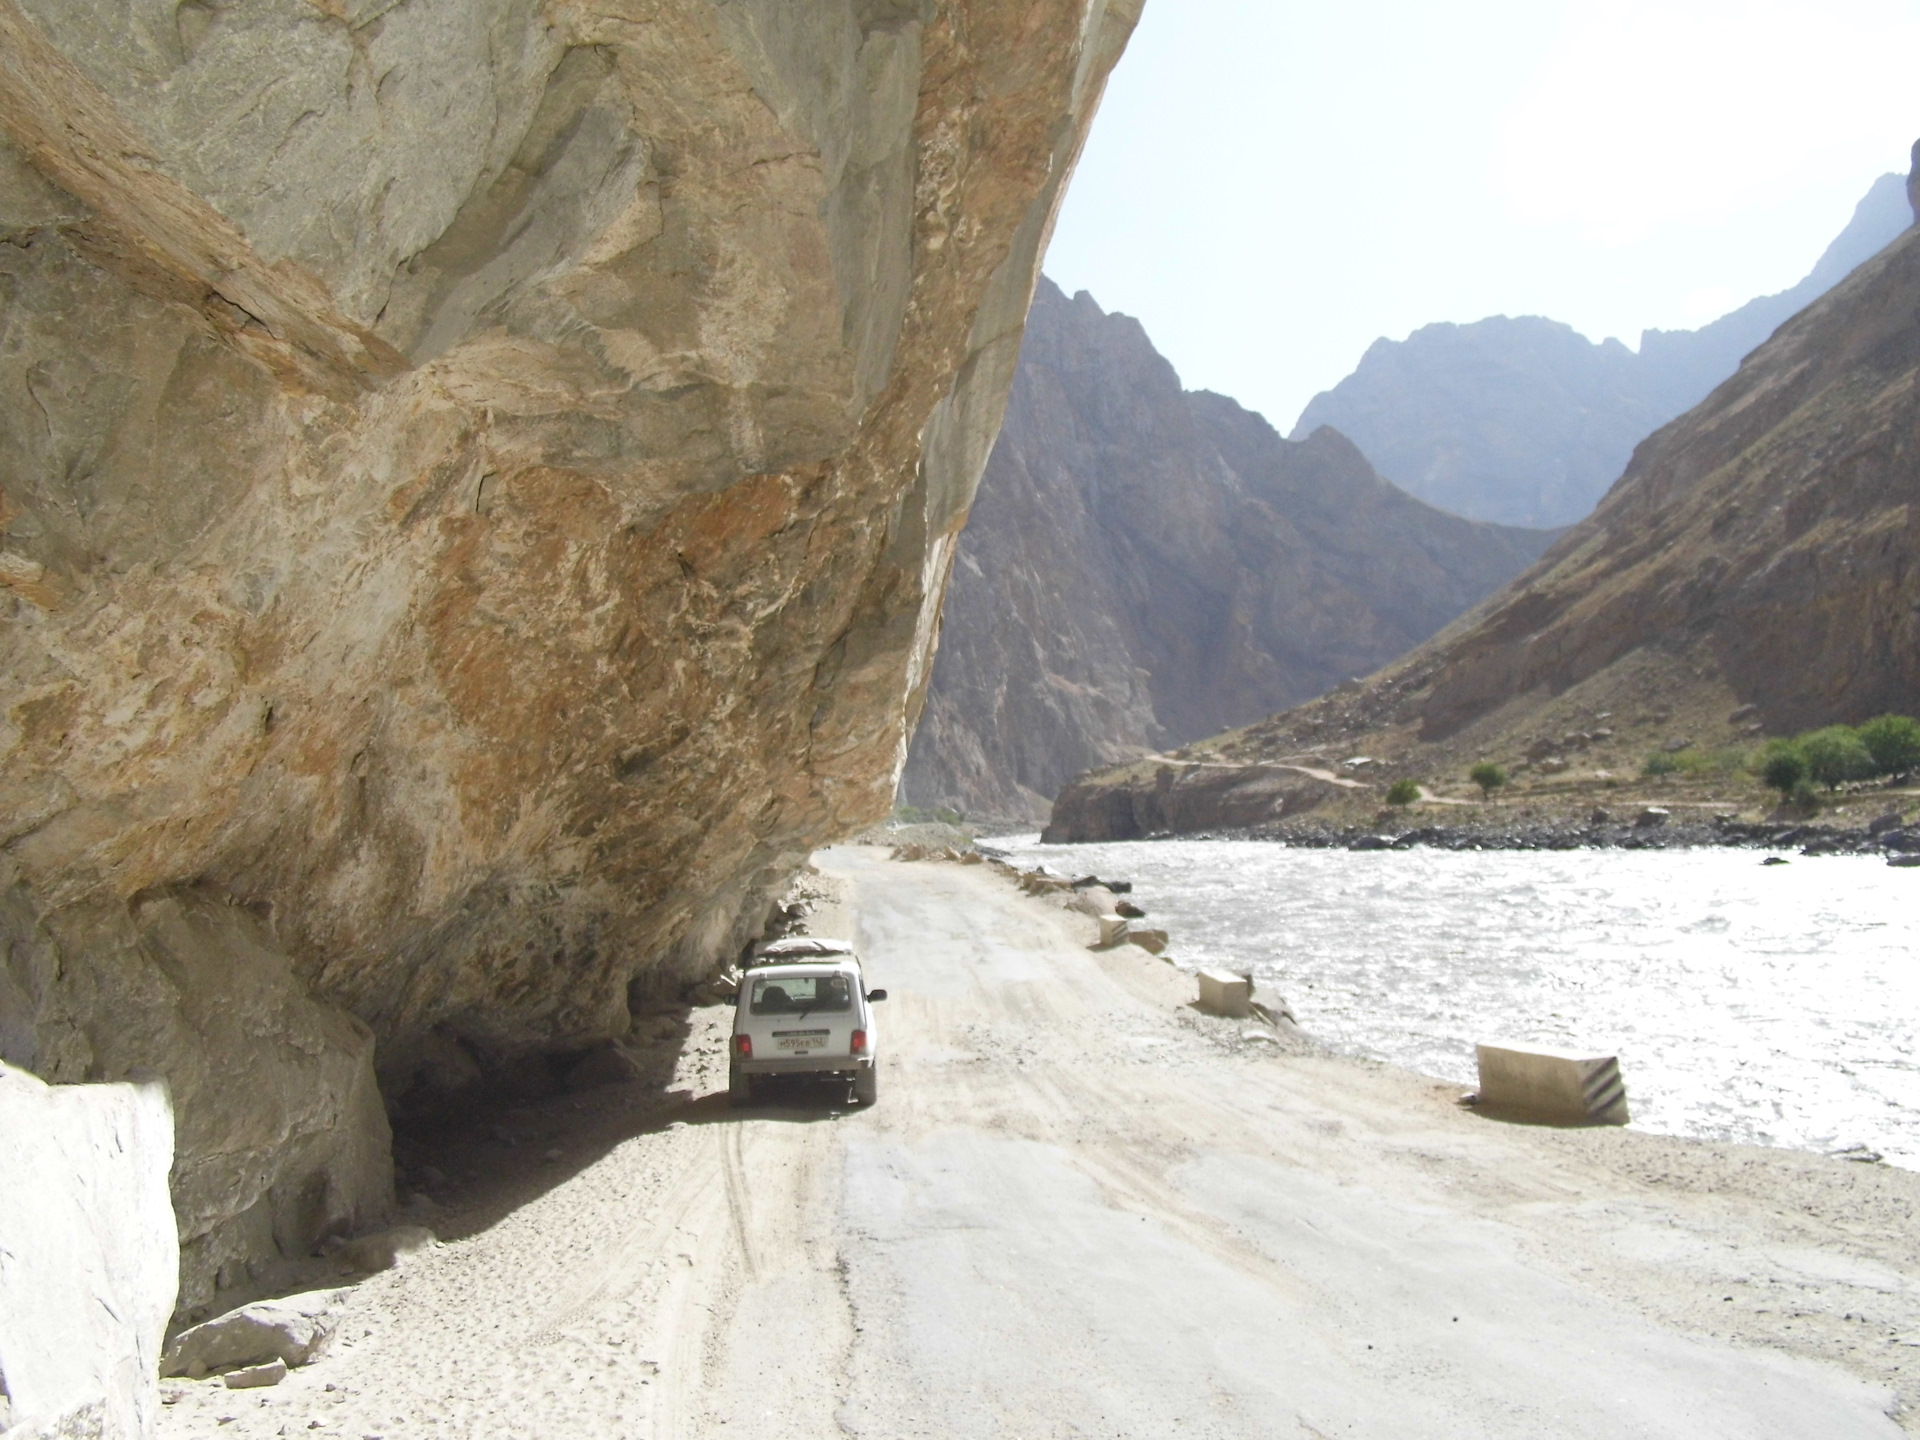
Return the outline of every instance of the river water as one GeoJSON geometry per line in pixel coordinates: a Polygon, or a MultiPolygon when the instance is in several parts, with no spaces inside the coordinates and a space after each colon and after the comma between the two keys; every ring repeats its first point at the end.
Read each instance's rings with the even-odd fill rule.
{"type": "Polygon", "coordinates": [[[1861,1144],[1908,1168],[1920,1168],[1920,963],[1914,948],[1920,870],[1889,869],[1879,857],[1794,857],[1787,866],[1763,867],[1755,850],[1504,852],[1302,850],[1255,842],[1175,841],[1046,847],[1025,836],[985,842],[1023,864],[1134,881],[1134,899],[1170,931],[1179,964],[1253,970],[1260,993],[1285,995],[1303,1028],[1335,1047],[1471,1086],[1475,1040],[1508,1038],[1619,1054],[1636,1129],[1827,1151],[1861,1144]]]}

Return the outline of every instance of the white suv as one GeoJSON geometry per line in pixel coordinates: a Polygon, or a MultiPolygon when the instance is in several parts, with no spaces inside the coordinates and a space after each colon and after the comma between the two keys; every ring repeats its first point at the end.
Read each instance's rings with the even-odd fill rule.
{"type": "Polygon", "coordinates": [[[799,1074],[841,1076],[851,1081],[855,1101],[869,1106],[877,1100],[876,1033],[870,1005],[887,997],[884,989],[866,991],[860,965],[849,942],[813,937],[794,937],[769,943],[741,979],[730,1053],[730,1103],[752,1103],[762,1077],[799,1074]]]}

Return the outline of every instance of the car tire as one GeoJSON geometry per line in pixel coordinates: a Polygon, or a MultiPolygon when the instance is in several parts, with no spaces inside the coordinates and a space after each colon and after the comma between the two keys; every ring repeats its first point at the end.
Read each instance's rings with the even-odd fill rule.
{"type": "Polygon", "coordinates": [[[729,1102],[731,1106],[738,1107],[752,1104],[755,1098],[755,1089],[753,1077],[742,1073],[737,1064],[729,1066],[729,1102]]]}
{"type": "Polygon", "coordinates": [[[863,1106],[870,1106],[877,1103],[877,1065],[871,1065],[855,1072],[852,1089],[854,1101],[863,1106]]]}

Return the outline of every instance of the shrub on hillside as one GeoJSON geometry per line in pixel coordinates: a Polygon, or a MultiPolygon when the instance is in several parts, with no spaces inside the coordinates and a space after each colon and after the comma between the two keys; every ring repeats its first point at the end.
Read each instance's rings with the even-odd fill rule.
{"type": "Polygon", "coordinates": [[[1509,778],[1503,768],[1491,762],[1480,762],[1472,767],[1469,773],[1469,780],[1483,790],[1483,799],[1490,799],[1492,792],[1506,784],[1509,778]]]}
{"type": "Polygon", "coordinates": [[[1410,805],[1420,798],[1420,787],[1414,780],[1404,778],[1394,782],[1387,792],[1385,798],[1388,805],[1402,807],[1410,805]]]}
{"type": "Polygon", "coordinates": [[[1869,754],[1878,773],[1904,777],[1920,768],[1920,722],[1909,716],[1888,714],[1876,718],[1859,727],[1857,735],[1869,754]]]}
{"type": "Polygon", "coordinates": [[[1792,742],[1776,741],[1761,755],[1759,767],[1761,778],[1768,787],[1779,792],[1784,799],[1791,796],[1796,789],[1806,783],[1808,772],[1805,757],[1792,742]]]}
{"type": "Polygon", "coordinates": [[[1868,778],[1876,773],[1874,758],[1855,730],[1845,725],[1833,725],[1799,737],[1795,744],[1805,761],[1808,778],[1833,790],[1846,781],[1868,778]]]}
{"type": "Polygon", "coordinates": [[[1677,773],[1683,768],[1681,761],[1676,756],[1661,752],[1656,752],[1647,756],[1642,767],[1643,777],[1656,778],[1677,773]]]}

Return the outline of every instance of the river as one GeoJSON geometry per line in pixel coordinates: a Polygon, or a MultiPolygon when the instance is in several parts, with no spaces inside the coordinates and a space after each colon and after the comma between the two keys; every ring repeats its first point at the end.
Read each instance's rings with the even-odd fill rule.
{"type": "Polygon", "coordinates": [[[1505,1038],[1619,1054],[1635,1127],[1670,1134],[1830,1151],[1864,1145],[1893,1163],[1920,1170],[1920,961],[1913,948],[1920,870],[1889,869],[1878,857],[1819,856],[1766,867],[1754,850],[1505,852],[1303,850],[1253,842],[1172,841],[1048,847],[1026,836],[984,841],[1022,864],[1133,880],[1135,900],[1170,931],[1178,964],[1252,969],[1260,993],[1284,995],[1304,1029],[1335,1047],[1471,1086],[1475,1040],[1505,1038]]]}

